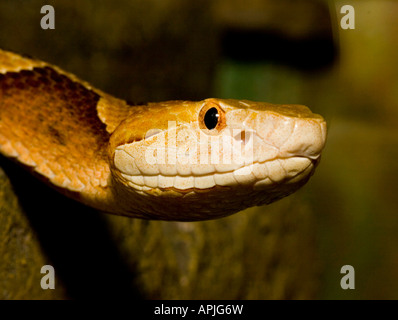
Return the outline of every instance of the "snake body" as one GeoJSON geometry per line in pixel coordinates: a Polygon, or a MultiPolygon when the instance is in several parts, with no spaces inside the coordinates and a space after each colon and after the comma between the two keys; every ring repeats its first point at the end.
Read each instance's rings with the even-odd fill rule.
{"type": "Polygon", "coordinates": [[[242,100],[212,98],[201,101],[170,101],[134,106],[101,91],[73,75],[45,62],[0,49],[0,151],[4,156],[12,158],[67,196],[105,212],[139,218],[188,221],[211,219],[229,215],[251,206],[267,204],[290,194],[305,184],[317,165],[326,140],[326,121],[303,105],[279,105],[242,100]]]}

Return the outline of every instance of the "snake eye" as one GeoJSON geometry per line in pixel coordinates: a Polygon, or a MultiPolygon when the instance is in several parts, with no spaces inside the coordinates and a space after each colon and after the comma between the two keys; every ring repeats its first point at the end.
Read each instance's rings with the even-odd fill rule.
{"type": "Polygon", "coordinates": [[[205,103],[201,110],[199,114],[199,125],[201,129],[205,130],[206,134],[214,135],[219,133],[226,125],[225,113],[221,107],[216,103],[208,101],[210,102],[205,103]]]}
{"type": "Polygon", "coordinates": [[[217,125],[219,117],[219,114],[216,108],[214,107],[212,108],[210,108],[206,113],[204,117],[204,122],[206,127],[210,130],[214,129],[217,125]]]}

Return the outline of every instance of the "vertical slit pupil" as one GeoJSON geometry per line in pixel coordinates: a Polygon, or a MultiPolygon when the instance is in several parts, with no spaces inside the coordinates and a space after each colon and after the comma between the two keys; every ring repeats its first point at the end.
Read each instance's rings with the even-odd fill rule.
{"type": "Polygon", "coordinates": [[[209,130],[213,129],[216,127],[218,122],[219,114],[217,109],[213,107],[214,108],[210,108],[206,113],[204,118],[204,122],[206,126],[209,130]]]}

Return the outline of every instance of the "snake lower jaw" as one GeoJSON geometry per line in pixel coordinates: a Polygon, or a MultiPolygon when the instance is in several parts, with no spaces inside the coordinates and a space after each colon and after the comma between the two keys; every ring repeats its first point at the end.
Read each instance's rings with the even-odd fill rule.
{"type": "Polygon", "coordinates": [[[173,190],[183,195],[192,192],[207,192],[215,188],[220,187],[236,188],[241,187],[252,187],[260,191],[262,185],[267,187],[273,184],[284,183],[290,180],[298,179],[315,165],[319,160],[300,156],[294,156],[287,158],[275,159],[262,162],[256,162],[239,167],[235,170],[223,172],[217,171],[208,174],[200,175],[164,175],[160,174],[152,175],[132,175],[120,173],[120,180],[134,191],[151,193],[156,189],[156,196],[169,190],[173,190]]]}
{"type": "MultiPolygon", "coordinates": [[[[135,185],[129,181],[130,189],[129,193],[122,187],[123,192],[118,198],[118,202],[124,209],[120,214],[135,217],[164,220],[193,221],[214,219],[224,217],[253,206],[269,204],[293,193],[305,184],[313,173],[321,158],[313,159],[302,157],[294,157],[286,159],[276,159],[265,163],[266,167],[262,174],[268,170],[274,170],[270,176],[263,177],[257,167],[262,164],[255,164],[240,169],[240,176],[230,172],[233,177],[233,183],[228,184],[226,179],[207,188],[196,188],[180,189],[174,186],[165,188],[142,186],[135,185]],[[145,204],[137,206],[137,202],[145,204]],[[245,175],[243,170],[248,170],[245,175]],[[279,171],[275,167],[279,165],[279,171]]],[[[221,174],[215,173],[213,180],[217,181],[216,176],[221,174]]]]}

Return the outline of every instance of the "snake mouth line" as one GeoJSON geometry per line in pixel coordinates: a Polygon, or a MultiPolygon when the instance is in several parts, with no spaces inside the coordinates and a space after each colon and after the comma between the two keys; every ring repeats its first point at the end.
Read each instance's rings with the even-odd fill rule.
{"type": "Polygon", "coordinates": [[[319,159],[313,159],[301,156],[293,156],[295,157],[273,159],[262,162],[256,162],[231,171],[221,172],[214,172],[201,175],[192,175],[186,176],[178,175],[168,176],[159,174],[155,175],[138,175],[132,176],[121,173],[122,177],[126,180],[127,184],[135,190],[143,192],[157,189],[161,191],[167,191],[172,190],[179,193],[185,194],[191,192],[204,192],[219,187],[223,188],[246,187],[251,187],[256,190],[268,188],[285,183],[293,183],[302,179],[312,172],[319,159]]]}

